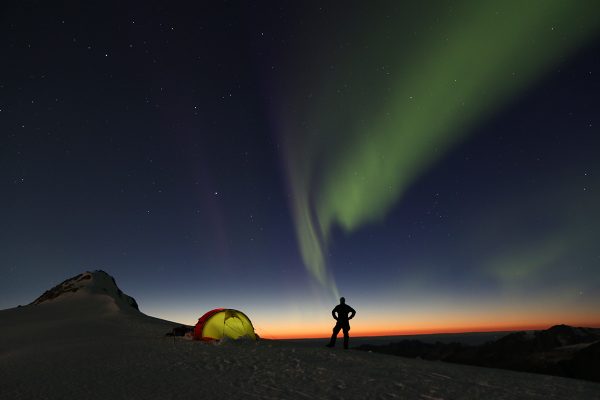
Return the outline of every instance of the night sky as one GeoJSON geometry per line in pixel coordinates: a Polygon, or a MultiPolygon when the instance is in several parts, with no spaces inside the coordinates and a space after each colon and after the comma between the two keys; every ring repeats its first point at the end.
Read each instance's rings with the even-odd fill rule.
{"type": "Polygon", "coordinates": [[[28,303],[54,285],[85,270],[105,269],[148,315],[191,324],[209,308],[230,307],[245,311],[263,337],[328,336],[333,325],[330,312],[341,294],[358,312],[351,329],[354,335],[529,328],[544,328],[557,323],[600,326],[600,3],[594,1],[414,2],[268,2],[222,1],[173,4],[166,2],[84,2],[4,1],[0,8],[0,310],[28,303]]]}

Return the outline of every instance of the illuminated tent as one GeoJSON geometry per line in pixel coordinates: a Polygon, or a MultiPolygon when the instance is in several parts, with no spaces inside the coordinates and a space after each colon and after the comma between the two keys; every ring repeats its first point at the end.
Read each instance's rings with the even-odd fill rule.
{"type": "Polygon", "coordinates": [[[219,308],[210,311],[204,314],[198,321],[194,329],[194,338],[198,340],[219,340],[225,338],[237,339],[242,338],[257,339],[252,323],[247,316],[238,310],[230,309],[223,309],[219,308]]]}

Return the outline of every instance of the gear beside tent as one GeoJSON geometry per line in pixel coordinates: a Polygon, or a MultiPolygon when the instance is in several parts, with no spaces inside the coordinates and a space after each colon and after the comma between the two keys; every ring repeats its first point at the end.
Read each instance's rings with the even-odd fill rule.
{"type": "Polygon", "coordinates": [[[256,340],[257,336],[254,331],[253,325],[247,316],[243,313],[237,310],[231,309],[226,309],[219,308],[210,311],[204,314],[198,321],[194,329],[194,339],[207,341],[214,340],[220,340],[226,338],[235,339],[246,338],[256,340]]]}

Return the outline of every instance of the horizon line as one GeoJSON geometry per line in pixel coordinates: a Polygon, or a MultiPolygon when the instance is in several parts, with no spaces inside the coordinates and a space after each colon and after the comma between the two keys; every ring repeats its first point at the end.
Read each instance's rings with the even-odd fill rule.
{"type": "MultiPolygon", "coordinates": [[[[367,331],[361,331],[354,335],[351,334],[350,338],[364,338],[393,336],[444,335],[478,333],[511,332],[540,330],[546,330],[558,325],[565,325],[577,328],[600,328],[600,322],[590,324],[586,323],[567,324],[561,323],[513,326],[481,327],[472,327],[445,329],[413,330],[367,331]]],[[[322,332],[318,333],[311,333],[298,335],[292,334],[272,335],[260,335],[261,338],[275,340],[300,339],[329,339],[331,335],[325,335],[322,332]]]]}

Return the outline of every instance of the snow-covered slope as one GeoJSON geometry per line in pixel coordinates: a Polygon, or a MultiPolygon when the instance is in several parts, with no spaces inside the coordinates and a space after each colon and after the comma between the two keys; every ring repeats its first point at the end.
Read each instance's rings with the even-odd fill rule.
{"type": "MultiPolygon", "coordinates": [[[[223,398],[238,399],[444,399],[600,399],[600,384],[563,378],[410,359],[350,350],[333,349],[273,341],[245,342],[225,342],[218,345],[163,336],[176,324],[144,315],[136,309],[105,273],[93,272],[90,278],[69,280],[58,286],[57,296],[44,296],[28,306],[0,311],[0,399],[20,400],[29,399],[154,399],[223,398]]],[[[204,308],[199,304],[199,314],[204,308]]]]}
{"type": "Polygon", "coordinates": [[[139,311],[136,301],[118,288],[114,279],[104,271],[93,271],[80,274],[63,282],[41,295],[29,305],[0,311],[0,366],[7,354],[18,354],[22,357],[26,354],[42,356],[46,352],[53,353],[56,347],[67,348],[76,343],[83,346],[87,343],[93,343],[101,337],[117,338],[134,336],[139,334],[162,335],[176,324],[148,316],[139,311]]]}

